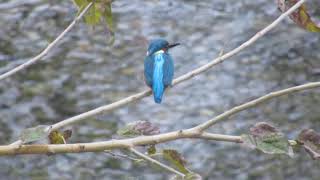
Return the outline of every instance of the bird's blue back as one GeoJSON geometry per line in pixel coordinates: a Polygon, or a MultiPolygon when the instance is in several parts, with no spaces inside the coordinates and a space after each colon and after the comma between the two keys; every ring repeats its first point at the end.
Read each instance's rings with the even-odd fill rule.
{"type": "Polygon", "coordinates": [[[149,47],[148,52],[151,54],[148,54],[144,61],[144,72],[146,84],[150,87],[151,87],[154,95],[154,99],[156,103],[161,103],[163,94],[165,89],[172,84],[172,82],[174,74],[174,66],[173,61],[171,57],[167,51],[159,50],[157,51],[149,47]]]}

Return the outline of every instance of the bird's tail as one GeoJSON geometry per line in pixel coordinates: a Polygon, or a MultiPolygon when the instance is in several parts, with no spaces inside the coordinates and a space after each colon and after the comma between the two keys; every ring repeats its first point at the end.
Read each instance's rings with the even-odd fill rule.
{"type": "Polygon", "coordinates": [[[164,93],[164,86],[162,80],[161,81],[157,80],[159,81],[154,81],[153,84],[152,91],[153,89],[154,101],[159,104],[160,104],[162,100],[162,97],[164,93]]]}
{"type": "Polygon", "coordinates": [[[153,76],[153,81],[152,88],[154,96],[154,101],[159,104],[161,103],[162,99],[162,98],[164,91],[163,76],[163,65],[164,61],[161,57],[160,59],[156,59],[155,64],[153,76]]]}
{"type": "Polygon", "coordinates": [[[154,99],[154,103],[155,102],[159,104],[160,104],[162,100],[163,90],[161,94],[161,92],[157,93],[153,92],[156,94],[153,95],[154,99]]]}

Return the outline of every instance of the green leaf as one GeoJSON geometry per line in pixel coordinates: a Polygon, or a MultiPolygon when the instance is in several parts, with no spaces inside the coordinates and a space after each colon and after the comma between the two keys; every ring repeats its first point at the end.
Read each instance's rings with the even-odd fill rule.
{"type": "Polygon", "coordinates": [[[49,137],[50,144],[66,144],[66,143],[65,139],[61,133],[56,130],[52,131],[51,131],[48,137],[49,137]]]}
{"type": "MultiPolygon", "coordinates": [[[[290,19],[294,21],[297,25],[311,32],[320,32],[320,26],[315,23],[311,18],[307,10],[307,8],[305,4],[304,4],[299,7],[299,8],[289,15],[290,19]]],[[[289,9],[299,1],[297,0],[277,0],[277,2],[279,9],[283,12],[287,11],[289,9]]]]}
{"type": "Polygon", "coordinates": [[[163,151],[163,155],[164,159],[165,159],[171,163],[175,166],[176,166],[179,171],[185,174],[188,174],[190,171],[187,169],[185,167],[186,162],[178,151],[171,149],[164,149],[163,151]]]}
{"type": "Polygon", "coordinates": [[[315,131],[312,129],[305,129],[300,132],[300,133],[297,140],[298,142],[298,143],[302,144],[307,153],[314,159],[320,160],[320,134],[315,131]]]}
{"type": "Polygon", "coordinates": [[[99,24],[101,19],[102,13],[98,8],[97,10],[97,3],[94,3],[90,9],[88,11],[85,16],[85,22],[90,25],[95,25],[99,24]]]}
{"type": "MultiPolygon", "coordinates": [[[[90,25],[95,25],[99,24],[103,13],[103,11],[101,11],[99,7],[101,2],[99,1],[95,1],[91,7],[88,10],[84,16],[85,22],[90,25]]],[[[75,5],[78,7],[78,14],[83,11],[86,6],[88,6],[91,1],[89,0],[74,0],[75,5]]]]}
{"type": "Polygon", "coordinates": [[[110,34],[110,36],[108,44],[113,44],[115,40],[115,34],[113,22],[113,17],[112,13],[111,0],[94,0],[96,1],[90,0],[74,0],[74,4],[78,7],[78,15],[87,7],[90,2],[93,2],[93,4],[88,10],[84,16],[84,19],[87,24],[90,25],[94,26],[103,23],[102,18],[104,21],[107,29],[110,34]]]}
{"type": "MultiPolygon", "coordinates": [[[[115,40],[115,34],[113,22],[112,8],[111,4],[111,0],[96,0],[90,8],[86,13],[84,16],[85,22],[89,25],[90,25],[94,26],[103,23],[102,19],[103,19],[107,28],[110,33],[110,38],[108,44],[113,44],[115,40]]],[[[74,0],[74,4],[78,7],[78,14],[84,10],[84,8],[93,0],[74,0]]]]}
{"type": "Polygon", "coordinates": [[[71,137],[72,131],[70,130],[66,130],[62,133],[61,134],[58,130],[54,130],[53,132],[52,130],[48,136],[50,144],[66,144],[67,139],[71,137]]]}
{"type": "Polygon", "coordinates": [[[24,143],[22,144],[34,142],[46,138],[48,134],[51,127],[52,126],[42,125],[38,125],[38,126],[30,128],[23,130],[20,136],[20,140],[24,143]]]}
{"type": "Polygon", "coordinates": [[[158,127],[147,121],[138,121],[127,124],[124,128],[119,129],[117,132],[117,134],[122,136],[131,137],[141,135],[152,135],[159,134],[160,132],[159,127],[158,127]]]}
{"type": "Polygon", "coordinates": [[[257,149],[265,153],[270,154],[286,154],[290,156],[291,157],[293,156],[293,152],[292,148],[289,144],[288,139],[287,140],[281,132],[280,132],[274,127],[264,122],[260,122],[262,123],[257,123],[254,127],[250,128],[250,130],[249,134],[245,134],[241,136],[243,140],[245,145],[249,146],[249,147],[257,149]]]}

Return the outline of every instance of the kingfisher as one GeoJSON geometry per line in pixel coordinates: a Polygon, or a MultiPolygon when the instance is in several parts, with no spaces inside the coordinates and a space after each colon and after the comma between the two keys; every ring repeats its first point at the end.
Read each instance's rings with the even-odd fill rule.
{"type": "Polygon", "coordinates": [[[172,85],[172,82],[174,74],[174,63],[172,58],[169,53],[169,49],[181,44],[179,43],[175,43],[169,44],[167,40],[161,39],[157,39],[150,41],[146,56],[144,62],[144,74],[146,83],[152,90],[155,102],[159,104],[161,103],[163,94],[166,88],[172,85]]]}

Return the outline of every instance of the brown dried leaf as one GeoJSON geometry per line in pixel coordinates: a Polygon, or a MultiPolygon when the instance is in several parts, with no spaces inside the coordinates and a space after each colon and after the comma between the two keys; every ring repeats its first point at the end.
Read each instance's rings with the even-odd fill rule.
{"type": "MultiPolygon", "coordinates": [[[[299,8],[289,15],[290,19],[292,19],[296,24],[305,29],[312,32],[320,32],[320,26],[315,23],[311,18],[310,14],[308,13],[307,8],[305,4],[304,4],[299,7],[299,8]]],[[[280,11],[285,12],[298,2],[298,0],[277,0],[277,4],[280,10],[280,11]]]]}
{"type": "Polygon", "coordinates": [[[260,137],[263,136],[267,135],[271,133],[276,133],[278,132],[276,128],[272,126],[265,122],[260,122],[256,124],[254,125],[256,126],[251,127],[250,130],[250,134],[256,136],[260,137]]]}
{"type": "Polygon", "coordinates": [[[66,139],[64,140],[68,140],[72,135],[72,130],[71,129],[63,131],[63,137],[66,139]]]}
{"type": "Polygon", "coordinates": [[[300,133],[297,140],[299,143],[303,144],[304,149],[305,149],[310,156],[314,159],[320,159],[320,134],[315,131],[312,129],[305,129],[300,132],[300,133]]]}
{"type": "Polygon", "coordinates": [[[124,128],[119,129],[117,132],[120,135],[125,136],[129,136],[146,135],[152,135],[159,134],[160,132],[159,127],[156,126],[148,121],[138,121],[127,124],[124,128]]]}
{"type": "Polygon", "coordinates": [[[288,141],[281,132],[280,132],[274,127],[265,122],[262,122],[258,123],[254,126],[250,128],[249,134],[242,135],[242,139],[243,139],[245,145],[249,146],[249,147],[257,149],[265,153],[270,154],[286,154],[290,156],[291,158],[293,155],[293,151],[291,146],[290,146],[288,141]]]}
{"type": "Polygon", "coordinates": [[[173,149],[164,149],[163,152],[163,157],[177,167],[179,171],[185,174],[188,174],[190,172],[189,170],[185,168],[186,161],[185,160],[178,151],[177,151],[173,149]]]}

